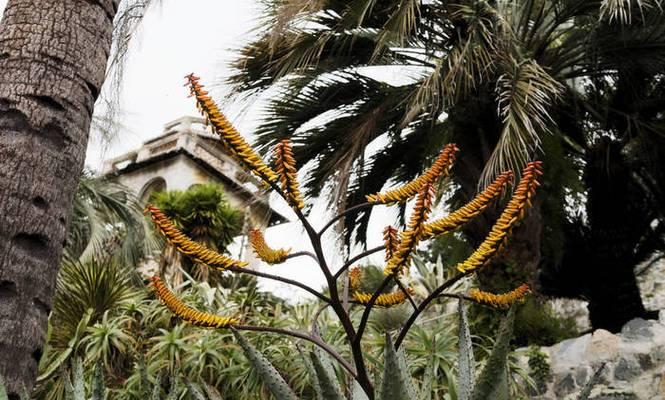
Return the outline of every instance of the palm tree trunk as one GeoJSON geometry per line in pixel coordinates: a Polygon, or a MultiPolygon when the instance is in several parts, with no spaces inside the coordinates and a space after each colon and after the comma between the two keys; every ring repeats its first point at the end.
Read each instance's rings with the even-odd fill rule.
{"type": "Polygon", "coordinates": [[[18,398],[19,391],[24,387],[30,390],[33,386],[42,352],[49,313],[72,200],[83,166],[93,107],[103,82],[111,44],[113,21],[120,0],[9,0],[0,27],[0,373],[6,380],[10,399],[18,398]]]}
{"type": "MultiPolygon", "coordinates": [[[[459,145],[462,151],[454,166],[453,177],[460,187],[456,195],[457,203],[463,204],[469,201],[477,194],[479,181],[482,171],[498,141],[502,128],[502,123],[497,114],[491,90],[487,89],[476,97],[470,99],[459,108],[448,115],[454,134],[453,141],[459,145]]],[[[540,206],[540,196],[537,196],[526,217],[514,231],[509,244],[492,264],[478,273],[479,283],[484,290],[498,292],[510,290],[521,283],[528,282],[533,286],[537,280],[538,270],[541,258],[541,245],[543,224],[540,206]]],[[[474,248],[480,245],[503,210],[505,200],[490,208],[466,225],[463,232],[474,248]]]]}
{"type": "Polygon", "coordinates": [[[649,317],[643,305],[635,275],[632,269],[622,265],[615,266],[609,265],[604,265],[596,276],[595,284],[590,288],[588,308],[591,325],[595,329],[605,329],[611,332],[619,332],[624,324],[634,318],[640,317],[645,318],[649,317]]]}

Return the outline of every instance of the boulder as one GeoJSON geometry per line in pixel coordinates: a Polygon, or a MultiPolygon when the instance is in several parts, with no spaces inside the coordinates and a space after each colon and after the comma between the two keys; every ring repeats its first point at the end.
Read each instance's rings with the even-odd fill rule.
{"type": "MultiPolygon", "coordinates": [[[[537,349],[548,356],[551,374],[545,385],[533,399],[548,400],[577,400],[582,389],[593,379],[594,383],[589,400],[611,400],[665,400],[665,313],[661,311],[659,321],[635,319],[628,322],[618,334],[613,334],[605,330],[600,329],[577,338],[567,340],[550,347],[537,349]]],[[[525,348],[520,354],[524,360],[520,364],[528,368],[528,352],[525,348]]]]}

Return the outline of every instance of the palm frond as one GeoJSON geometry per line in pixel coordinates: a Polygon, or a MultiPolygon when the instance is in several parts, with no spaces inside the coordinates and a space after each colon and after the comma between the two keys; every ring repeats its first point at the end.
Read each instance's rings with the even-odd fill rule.
{"type": "Polygon", "coordinates": [[[143,258],[151,254],[159,248],[159,243],[152,234],[152,229],[145,218],[141,206],[129,189],[117,184],[85,174],[80,181],[74,201],[73,215],[68,234],[68,244],[65,250],[70,257],[78,258],[83,262],[88,262],[94,257],[115,257],[124,265],[138,265],[143,258]]]}
{"type": "Polygon", "coordinates": [[[497,49],[496,37],[493,29],[496,16],[496,10],[483,2],[483,5],[468,6],[456,4],[450,12],[451,22],[467,27],[463,30],[452,35],[446,44],[450,47],[444,50],[434,61],[434,65],[423,78],[420,84],[408,100],[409,104],[404,123],[409,123],[422,113],[437,114],[445,107],[449,107],[461,97],[475,89],[483,82],[488,80],[495,67],[495,53],[497,49]]]}
{"type": "Polygon", "coordinates": [[[548,109],[562,91],[562,85],[553,78],[533,60],[527,60],[520,62],[512,58],[505,61],[506,72],[497,79],[498,113],[504,125],[498,142],[482,174],[481,184],[484,189],[502,171],[510,170],[519,171],[540,145],[540,135],[549,132],[552,122],[548,109]]]}
{"type": "Polygon", "coordinates": [[[420,0],[400,0],[397,4],[390,17],[385,23],[376,39],[376,46],[373,57],[378,57],[386,47],[392,46],[403,47],[406,45],[418,26],[420,19],[420,0]]]}
{"type": "Polygon", "coordinates": [[[662,9],[662,0],[603,0],[600,9],[600,19],[607,19],[610,23],[615,22],[622,24],[631,24],[633,19],[633,13],[638,12],[643,18],[645,13],[652,11],[652,9],[662,9]]]}

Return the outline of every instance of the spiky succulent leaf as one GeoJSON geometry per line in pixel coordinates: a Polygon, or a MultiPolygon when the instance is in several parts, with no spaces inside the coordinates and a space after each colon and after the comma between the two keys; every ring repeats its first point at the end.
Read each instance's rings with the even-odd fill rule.
{"type": "Polygon", "coordinates": [[[459,321],[458,346],[459,344],[458,391],[458,400],[470,400],[475,383],[475,362],[466,308],[462,299],[460,299],[458,307],[459,321]]]}
{"type": "Polygon", "coordinates": [[[223,400],[220,393],[212,386],[207,383],[204,383],[204,388],[209,400],[223,400]]]}
{"type": "Polygon", "coordinates": [[[190,393],[195,400],[206,400],[205,396],[189,381],[186,381],[185,383],[189,393],[190,393]]]}
{"type": "Polygon", "coordinates": [[[177,368],[173,372],[170,378],[170,385],[168,394],[166,399],[169,400],[176,400],[178,397],[178,372],[177,368]]]}
{"type": "Polygon", "coordinates": [[[425,373],[423,377],[422,385],[420,389],[420,400],[432,400],[433,390],[433,385],[436,378],[436,370],[437,368],[435,364],[435,352],[434,345],[429,358],[429,363],[427,364],[425,373]]]}
{"type": "Polygon", "coordinates": [[[598,384],[601,379],[603,370],[604,370],[606,363],[602,363],[598,368],[594,373],[594,374],[580,392],[579,397],[578,395],[578,400],[588,400],[594,387],[598,384]]]}
{"type": "Polygon", "coordinates": [[[101,360],[96,363],[92,382],[92,400],[106,400],[106,390],[103,371],[103,365],[101,360]]]}
{"type": "Polygon", "coordinates": [[[93,311],[90,307],[84,314],[78,324],[73,336],[69,341],[66,349],[61,352],[56,359],[51,362],[42,374],[38,377],[37,381],[40,382],[49,379],[69,358],[76,348],[86,329],[90,321],[93,311]]]}
{"type": "Polygon", "coordinates": [[[154,400],[160,400],[161,392],[161,383],[162,377],[160,373],[157,378],[154,386],[152,391],[152,395],[151,399],[154,400]]]}
{"type": "Polygon", "coordinates": [[[475,400],[508,400],[507,385],[508,374],[507,367],[507,358],[510,351],[510,341],[512,337],[515,314],[515,307],[513,306],[501,322],[498,335],[493,349],[484,368],[479,376],[477,384],[474,389],[472,399],[475,400]]]}
{"type": "Polygon", "coordinates": [[[348,400],[369,400],[366,393],[364,391],[358,382],[354,379],[351,384],[350,399],[348,400]]]}
{"type": "Polygon", "coordinates": [[[344,400],[344,398],[332,364],[326,355],[319,349],[315,348],[310,354],[311,360],[316,373],[321,390],[323,399],[328,400],[344,400]]]}
{"type": "Polygon", "coordinates": [[[317,373],[312,362],[309,357],[305,355],[302,349],[299,345],[295,345],[301,357],[309,375],[311,379],[311,384],[315,392],[316,398],[318,400],[326,400],[323,396],[322,390],[317,373]]]}
{"type": "Polygon", "coordinates": [[[5,387],[4,380],[1,375],[0,378],[0,400],[8,400],[8,396],[5,387]]]}
{"type": "Polygon", "coordinates": [[[416,398],[416,393],[409,373],[405,362],[403,350],[396,351],[391,338],[389,334],[386,334],[386,339],[384,361],[384,371],[379,400],[411,400],[416,398]]]}
{"type": "Polygon", "coordinates": [[[297,400],[297,397],[270,361],[266,358],[255,348],[236,330],[231,328],[236,339],[243,350],[246,356],[256,370],[262,382],[265,386],[273,395],[278,400],[297,400]]]}
{"type": "Polygon", "coordinates": [[[65,382],[64,382],[66,397],[69,400],[85,400],[85,389],[84,384],[83,371],[81,363],[76,359],[73,363],[72,367],[71,376],[69,371],[66,371],[65,376],[65,382]]]}

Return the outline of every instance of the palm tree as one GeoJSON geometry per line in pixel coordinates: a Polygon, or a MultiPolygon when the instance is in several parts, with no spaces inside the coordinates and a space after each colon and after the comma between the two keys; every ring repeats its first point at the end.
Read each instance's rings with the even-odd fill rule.
{"type": "MultiPolygon", "coordinates": [[[[228,245],[232,243],[234,237],[241,233],[243,226],[243,212],[230,206],[221,187],[215,184],[201,184],[184,191],[177,190],[162,192],[156,192],[151,200],[167,215],[189,236],[198,242],[204,243],[217,251],[225,252],[228,245]]],[[[197,279],[208,280],[209,268],[193,266],[189,260],[182,258],[168,245],[162,258],[162,270],[178,283],[182,281],[182,276],[179,271],[180,263],[184,264],[185,269],[193,273],[197,279]]]]}
{"type": "Polygon", "coordinates": [[[18,397],[22,387],[32,389],[43,345],[71,204],[83,166],[92,112],[103,82],[112,38],[113,22],[120,0],[67,1],[8,0],[0,27],[0,168],[0,249],[0,295],[3,299],[0,308],[0,373],[7,380],[9,398],[18,397]]]}
{"type": "MultiPolygon", "coordinates": [[[[379,191],[385,184],[412,179],[445,142],[456,142],[464,153],[455,169],[455,182],[459,185],[453,203],[465,201],[503,169],[516,168],[530,158],[542,158],[546,164],[545,184],[549,197],[538,203],[516,234],[515,245],[500,262],[517,266],[540,285],[541,293],[588,300],[592,326],[617,331],[628,319],[647,315],[635,282],[634,267],[664,248],[665,173],[663,169],[665,82],[665,19],[658,0],[589,1],[585,0],[447,1],[394,0],[312,1],[265,1],[264,29],[256,40],[240,50],[230,82],[237,97],[248,99],[266,93],[272,95],[256,133],[257,143],[266,149],[287,136],[294,142],[298,163],[315,165],[306,182],[310,197],[328,193],[337,207],[345,210],[365,200],[358,194],[379,191]]],[[[346,231],[346,238],[364,242],[369,212],[350,212],[346,226],[359,226],[357,232],[346,231]]],[[[470,226],[463,232],[474,247],[482,239],[493,216],[489,213],[484,221],[470,226]]],[[[496,281],[496,274],[484,284],[496,281]]],[[[507,269],[493,268],[497,274],[507,269]]]]}
{"type": "Polygon", "coordinates": [[[153,228],[144,215],[142,206],[139,201],[128,188],[101,178],[97,178],[88,172],[84,172],[74,198],[74,202],[65,250],[67,257],[85,263],[95,260],[114,259],[123,265],[136,267],[144,259],[159,249],[159,242],[153,234],[153,228]]]}

